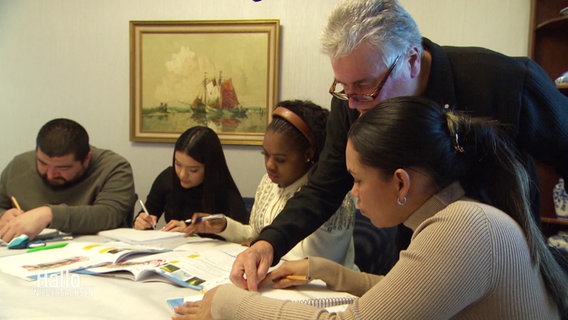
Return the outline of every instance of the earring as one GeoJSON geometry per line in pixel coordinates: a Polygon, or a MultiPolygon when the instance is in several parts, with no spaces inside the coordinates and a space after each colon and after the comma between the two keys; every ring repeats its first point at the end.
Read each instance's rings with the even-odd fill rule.
{"type": "Polygon", "coordinates": [[[407,201],[407,197],[405,195],[402,199],[402,200],[398,198],[397,199],[397,204],[401,206],[405,205],[407,201]]]}

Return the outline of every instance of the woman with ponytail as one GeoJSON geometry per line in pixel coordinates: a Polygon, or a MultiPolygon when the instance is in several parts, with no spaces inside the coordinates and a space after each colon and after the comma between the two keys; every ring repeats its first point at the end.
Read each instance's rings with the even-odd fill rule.
{"type": "MultiPolygon", "coordinates": [[[[288,287],[306,282],[286,279],[287,275],[304,275],[311,279],[322,279],[330,289],[349,292],[361,297],[336,317],[344,319],[560,319],[568,316],[568,278],[552,255],[531,215],[528,192],[530,182],[527,173],[510,144],[499,131],[503,128],[499,123],[451,112],[422,97],[400,97],[384,101],[358,119],[350,128],[346,151],[347,168],[354,179],[352,191],[363,214],[377,227],[391,227],[402,223],[413,231],[411,242],[392,269],[384,276],[355,272],[330,261],[318,257],[286,262],[269,275],[276,287],[288,287]]],[[[238,313],[240,319],[272,319],[276,318],[325,319],[335,317],[324,310],[289,302],[272,300],[229,284],[208,292],[202,302],[188,304],[178,311],[186,313],[211,313],[220,319],[238,313]]]]}

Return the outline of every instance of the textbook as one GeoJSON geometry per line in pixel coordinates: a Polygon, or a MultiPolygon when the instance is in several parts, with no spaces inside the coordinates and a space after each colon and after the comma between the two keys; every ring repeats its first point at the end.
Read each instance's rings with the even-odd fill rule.
{"type": "Polygon", "coordinates": [[[118,228],[115,229],[100,231],[98,235],[111,239],[127,243],[141,245],[159,245],[165,243],[170,243],[174,240],[183,240],[185,235],[183,232],[172,232],[157,230],[140,230],[129,228],[118,228]]]}
{"type": "Polygon", "coordinates": [[[71,242],[65,246],[60,248],[30,252],[0,258],[0,271],[31,281],[36,280],[40,277],[47,277],[53,274],[64,272],[71,272],[88,267],[113,263],[119,263],[132,258],[142,255],[154,254],[169,251],[169,249],[164,249],[136,246],[118,242],[95,243],[87,242],[71,242]]]}
{"type": "MultiPolygon", "coordinates": [[[[319,308],[324,308],[330,312],[339,312],[344,310],[347,306],[355,301],[359,297],[346,292],[335,291],[328,289],[323,281],[319,280],[314,280],[309,283],[304,285],[285,289],[275,289],[268,286],[260,288],[259,292],[262,296],[282,300],[287,300],[307,304],[319,308]]],[[[172,309],[176,306],[180,306],[187,301],[198,301],[202,299],[203,294],[181,297],[170,298],[165,301],[172,309]]]]}
{"type": "Polygon", "coordinates": [[[230,282],[229,276],[232,265],[235,259],[234,255],[230,252],[218,249],[212,249],[210,250],[196,252],[181,250],[175,250],[150,256],[139,257],[120,262],[106,264],[79,270],[78,273],[123,278],[141,282],[158,281],[167,282],[179,286],[199,290],[211,288],[220,284],[230,282]]]}

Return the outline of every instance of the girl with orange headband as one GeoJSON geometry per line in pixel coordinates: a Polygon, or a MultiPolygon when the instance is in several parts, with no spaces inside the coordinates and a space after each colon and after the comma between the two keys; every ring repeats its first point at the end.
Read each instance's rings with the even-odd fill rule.
{"type": "MultiPolygon", "coordinates": [[[[266,172],[258,185],[253,206],[248,224],[243,224],[231,218],[217,219],[190,225],[185,229],[185,233],[216,233],[229,241],[247,244],[257,236],[263,228],[268,227],[280,212],[286,203],[301,187],[307,183],[310,170],[317,162],[325,140],[325,128],[329,111],[309,101],[289,100],[281,101],[273,111],[273,119],[266,130],[263,143],[263,150],[266,172]]],[[[349,194],[334,215],[309,236],[300,242],[282,258],[286,260],[295,260],[314,255],[328,258],[350,268],[357,268],[354,264],[354,246],[352,237],[355,220],[354,216],[355,206],[349,194]]],[[[195,214],[193,219],[207,214],[195,214]]]]}

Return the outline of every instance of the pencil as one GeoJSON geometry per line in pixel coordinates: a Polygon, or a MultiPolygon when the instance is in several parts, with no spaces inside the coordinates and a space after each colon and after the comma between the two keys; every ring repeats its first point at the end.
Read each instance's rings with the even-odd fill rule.
{"type": "MultiPolygon", "coordinates": [[[[147,217],[150,217],[150,215],[147,210],[142,200],[139,200],[139,201],[141,205],[143,210],[147,217]]],[[[154,223],[152,226],[153,230],[154,228],[155,230],[156,226],[154,223]]]]}
{"type": "MultiPolygon", "coordinates": [[[[213,214],[213,215],[198,217],[195,222],[198,223],[209,220],[217,219],[221,219],[225,217],[225,215],[223,214],[213,214]]],[[[192,220],[193,219],[188,219],[184,221],[187,224],[191,224],[192,220]]]]}
{"type": "Polygon", "coordinates": [[[13,205],[16,209],[21,210],[21,208],[18,202],[14,196],[11,196],[11,198],[13,205]]]}
{"type": "Polygon", "coordinates": [[[292,280],[309,281],[311,280],[311,277],[307,276],[297,275],[289,275],[282,277],[285,279],[292,280]]]}

